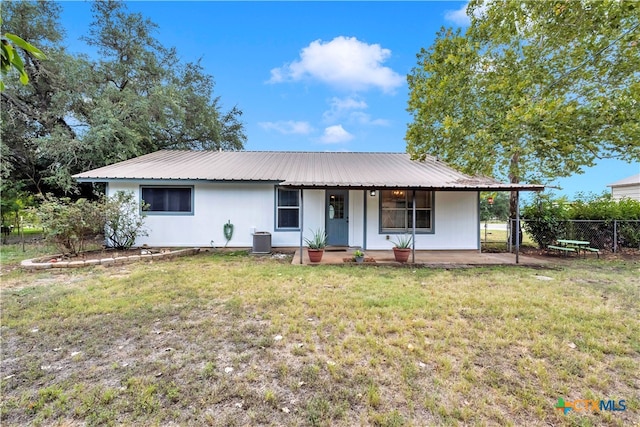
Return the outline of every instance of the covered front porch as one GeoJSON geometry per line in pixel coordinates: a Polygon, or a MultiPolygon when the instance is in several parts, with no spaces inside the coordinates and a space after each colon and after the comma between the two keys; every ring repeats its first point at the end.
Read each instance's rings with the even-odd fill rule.
{"type": "MultiPolygon", "coordinates": [[[[455,267],[493,265],[516,265],[516,255],[511,253],[481,253],[475,250],[415,250],[415,260],[411,255],[407,264],[402,264],[395,261],[393,250],[366,250],[364,266],[377,265],[426,265],[440,267],[450,266],[455,267]]],[[[321,262],[317,263],[310,262],[307,252],[306,246],[302,251],[302,261],[300,257],[301,249],[297,248],[291,264],[316,265],[356,265],[355,261],[352,261],[353,253],[357,248],[329,249],[325,251],[321,262]]],[[[527,266],[539,266],[548,265],[549,261],[529,256],[519,255],[518,265],[527,266]]]]}

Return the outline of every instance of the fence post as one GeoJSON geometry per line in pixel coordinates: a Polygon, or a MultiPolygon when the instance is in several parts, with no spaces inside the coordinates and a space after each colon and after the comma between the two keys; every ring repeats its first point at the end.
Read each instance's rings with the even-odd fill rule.
{"type": "Polygon", "coordinates": [[[616,253],[617,251],[617,220],[614,219],[614,233],[613,239],[614,237],[613,248],[613,252],[616,253]]]}

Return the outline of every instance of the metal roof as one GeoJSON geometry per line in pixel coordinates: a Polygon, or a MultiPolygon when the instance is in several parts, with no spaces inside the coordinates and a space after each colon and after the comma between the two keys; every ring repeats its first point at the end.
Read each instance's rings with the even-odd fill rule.
{"type": "Polygon", "coordinates": [[[472,177],[459,172],[433,157],[428,157],[423,161],[411,160],[407,153],[329,152],[201,151],[162,150],[153,153],[78,174],[72,176],[81,182],[106,182],[116,180],[161,180],[263,182],[274,182],[280,185],[301,188],[326,188],[333,187],[356,188],[410,188],[464,190],[542,190],[544,186],[507,184],[485,177],[472,177]]]}
{"type": "Polygon", "coordinates": [[[609,187],[616,187],[625,186],[636,185],[640,184],[640,173],[635,175],[628,177],[607,185],[609,187]]]}

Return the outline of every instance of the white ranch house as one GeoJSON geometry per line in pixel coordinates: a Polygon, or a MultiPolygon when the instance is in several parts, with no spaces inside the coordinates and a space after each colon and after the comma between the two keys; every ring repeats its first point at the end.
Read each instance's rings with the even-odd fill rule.
{"type": "Polygon", "coordinates": [[[252,247],[254,232],[270,232],[272,247],[297,247],[318,228],[326,229],[329,245],[356,247],[374,250],[390,250],[394,235],[409,233],[415,236],[415,250],[480,250],[479,191],[542,190],[544,186],[505,184],[489,178],[467,176],[430,157],[423,161],[413,161],[406,153],[198,151],[181,151],[163,150],[75,175],[78,182],[105,182],[109,196],[120,190],[133,192],[137,198],[149,204],[145,224],[149,236],[139,238],[135,245],[187,247],[223,246],[226,242],[222,228],[229,220],[234,226],[234,234],[227,247],[252,247]]]}

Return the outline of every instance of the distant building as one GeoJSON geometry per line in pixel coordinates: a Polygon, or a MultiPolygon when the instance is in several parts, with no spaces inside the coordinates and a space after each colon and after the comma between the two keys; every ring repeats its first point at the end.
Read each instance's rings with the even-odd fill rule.
{"type": "Polygon", "coordinates": [[[612,192],[612,196],[614,200],[619,200],[626,197],[640,201],[640,173],[635,175],[634,175],[615,182],[606,186],[611,187],[612,192]]]}

